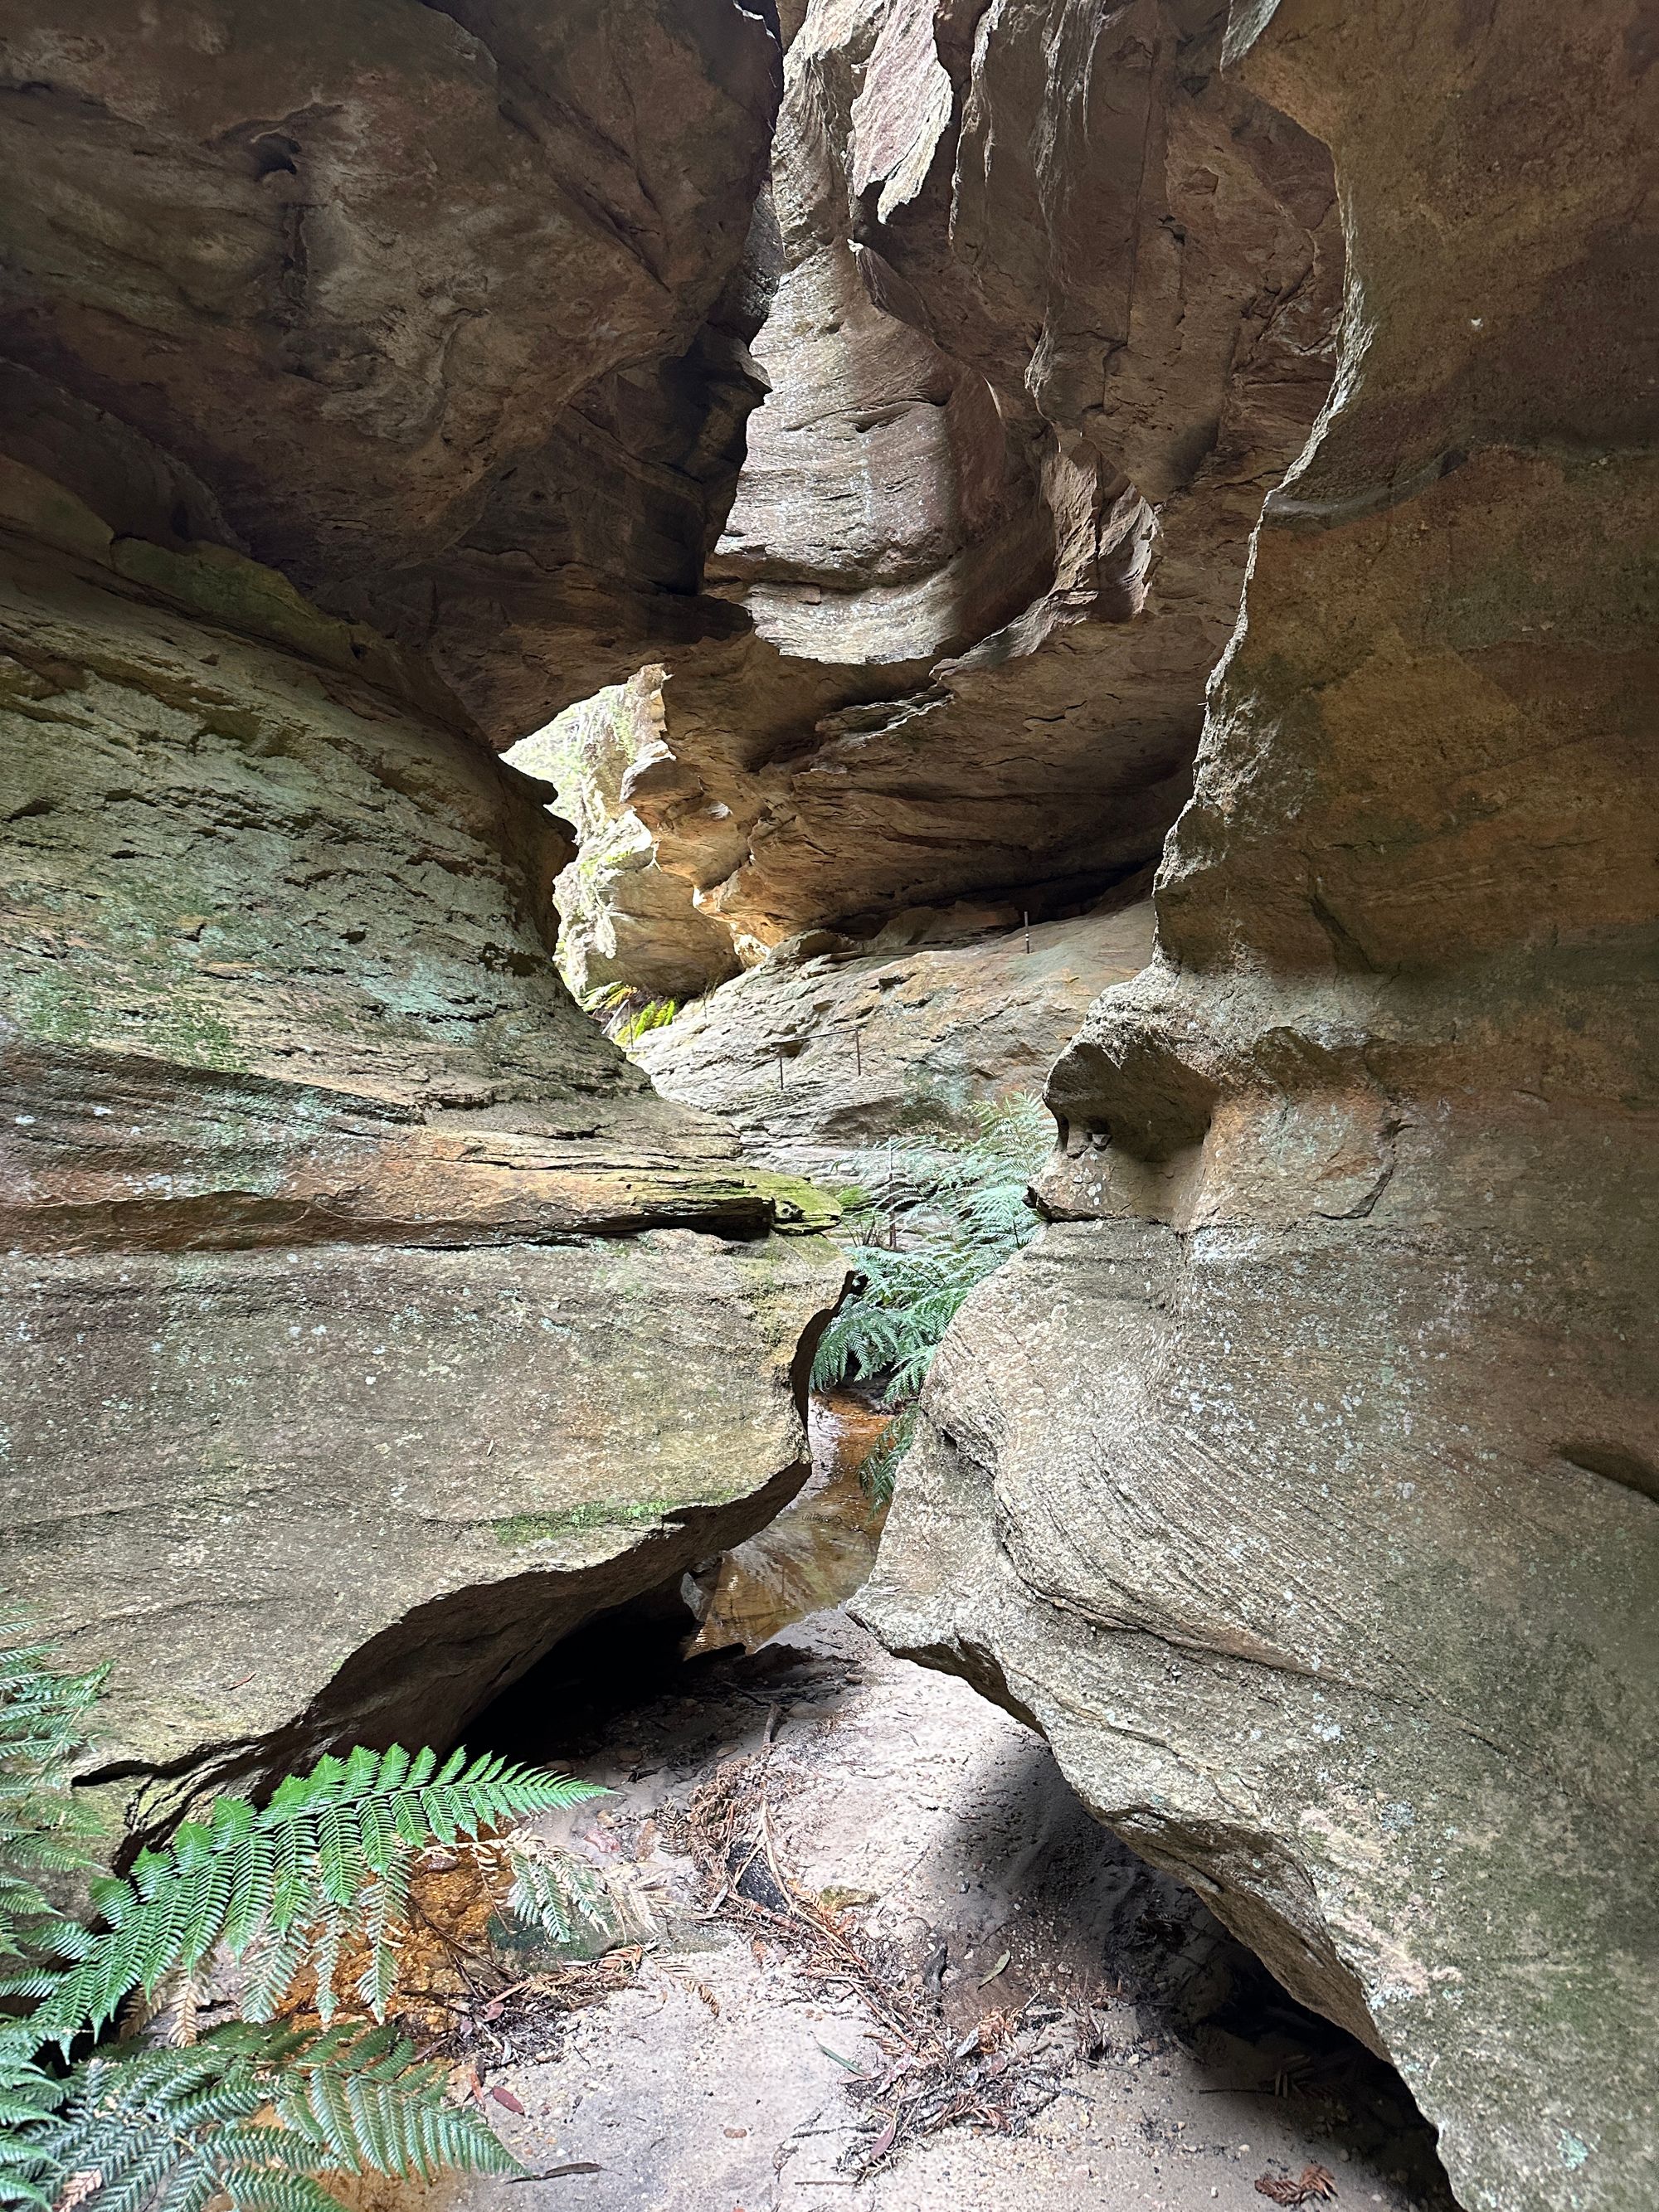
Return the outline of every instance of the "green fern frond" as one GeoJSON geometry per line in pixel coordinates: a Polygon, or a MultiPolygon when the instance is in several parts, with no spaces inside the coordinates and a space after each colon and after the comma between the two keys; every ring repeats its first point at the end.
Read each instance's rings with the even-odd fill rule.
{"type": "Polygon", "coordinates": [[[601,1949],[623,1940],[624,1921],[617,1899],[597,1871],[584,1866],[567,1852],[532,1855],[512,1849],[507,1855],[513,1881],[507,1900],[507,1910],[522,1926],[548,1937],[560,1949],[584,1947],[582,1930],[585,1926],[601,1949]]]}
{"type": "Polygon", "coordinates": [[[319,2009],[329,2013],[342,1940],[362,1923],[370,1954],[356,1993],[378,2016],[392,2000],[412,1855],[433,1840],[470,1837],[600,1793],[591,1784],[514,1766],[497,1757],[358,1750],[284,1782],[264,1808],[228,1797],[179,1828],[165,1849],[143,1851],[125,1879],[96,1871],[87,1843],[95,1829],[71,1796],[70,1783],[103,1675],[55,1673],[49,1649],[0,1620],[0,1991],[38,2001],[27,2015],[0,2015],[0,2212],[339,2212],[320,2177],[345,2172],[429,2179],[443,2168],[512,2173],[516,2165],[477,2112],[449,2101],[445,2077],[389,2028],[354,2022],[308,2033],[255,2019],[194,2039],[196,1978],[216,1954],[245,1962],[244,2014],[272,2014],[307,1966],[317,1970],[319,2009]],[[59,1911],[19,1868],[80,1869],[101,1924],[88,1929],[59,1911]],[[64,2075],[42,2062],[42,2048],[103,2030],[115,2016],[150,2039],[111,2041],[64,2075]],[[174,2043],[155,2041],[158,2013],[179,2012],[174,2043]]]}
{"type": "Polygon", "coordinates": [[[19,2038],[14,2025],[0,2040],[0,2208],[49,2207],[52,2202],[58,2177],[58,2169],[39,2140],[40,2130],[53,2118],[67,2094],[67,2084],[48,2074],[19,2038]]]}
{"type": "Polygon", "coordinates": [[[30,2185],[63,2187],[73,2176],[99,2178],[79,2198],[85,2212],[197,2212],[221,2191],[237,2207],[291,2207],[297,2212],[337,2212],[337,2200],[316,2184],[319,2176],[372,2173],[429,2179],[442,2169],[512,2174],[518,2164],[478,2115],[449,2102],[443,2069],[417,2062],[412,2045],[385,2027],[342,2027],[312,2035],[282,2027],[240,2026],[218,2030],[186,2051],[151,2047],[93,2057],[75,2069],[61,2090],[61,2108],[30,2121],[21,2138],[34,2164],[30,2185]]]}
{"type": "MultiPolygon", "coordinates": [[[[205,1820],[184,1823],[164,1850],[141,1852],[127,1880],[100,1883],[99,1904],[109,1926],[84,1943],[81,1956],[44,1991],[33,2023],[41,2039],[67,2046],[84,2029],[100,2033],[134,1986],[151,1994],[165,1975],[196,1966],[218,1948],[252,1964],[242,2008],[250,2020],[271,2018],[301,1970],[315,1972],[319,2009],[328,2019],[338,1997],[334,1978],[342,1937],[349,1922],[368,1917],[374,1893],[391,1878],[405,1886],[409,1853],[434,1840],[447,1843],[595,1794],[591,1785],[510,1765],[497,1756],[410,1754],[397,1747],[382,1754],[359,1748],[345,1759],[326,1756],[307,1774],[287,1778],[261,1809],[234,1798],[217,1801],[205,1820]]],[[[389,1993],[396,1975],[388,1924],[381,1920],[365,1979],[373,1991],[389,1993]]]]}
{"type": "MultiPolygon", "coordinates": [[[[1029,1185],[1052,1144],[1053,1121],[1039,1098],[1018,1095],[978,1109],[978,1135],[947,1155],[895,1147],[872,1157],[862,1188],[882,1194],[882,1204],[854,1224],[858,1271],[852,1291],[824,1331],[815,1356],[811,1386],[825,1390],[851,1380],[880,1382],[888,1402],[902,1404],[920,1393],[939,1344],[970,1291],[1035,1235],[1039,1224],[1028,1200],[1029,1185]],[[901,1214],[909,1232],[905,1249],[883,1249],[879,1237],[893,1237],[901,1214]]],[[[883,1451],[886,1481],[902,1454],[883,1451]]]]}
{"type": "Polygon", "coordinates": [[[899,1466],[914,1439],[918,1422],[918,1408],[913,1404],[897,1417],[872,1452],[859,1465],[860,1483],[873,1503],[879,1505],[890,1504],[895,1493],[899,1466]]]}
{"type": "Polygon", "coordinates": [[[624,1048],[648,1032],[672,1024],[679,1010],[678,1002],[672,1000],[649,1000],[611,1030],[614,1041],[624,1048]]]}
{"type": "Polygon", "coordinates": [[[72,1675],[54,1669],[51,1648],[31,1635],[22,1617],[14,1607],[0,1611],[0,1965],[13,1979],[13,1961],[23,1966],[60,1955],[58,1939],[70,1923],[31,1877],[42,1873],[75,1872],[92,1863],[91,1846],[101,1826],[96,1817],[70,1790],[72,1770],[88,1740],[91,1711],[106,1677],[105,1668],[72,1675]]]}

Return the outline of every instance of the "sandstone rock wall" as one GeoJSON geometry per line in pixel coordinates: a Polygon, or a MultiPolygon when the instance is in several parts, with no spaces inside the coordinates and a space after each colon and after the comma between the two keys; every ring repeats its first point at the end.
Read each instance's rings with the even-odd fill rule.
{"type": "Polygon", "coordinates": [[[957,1670],[1044,1729],[1086,1801],[1149,1857],[1191,1881],[1290,1986],[1395,2058],[1432,2120],[1461,2201],[1487,2212],[1638,2212],[1659,2193],[1653,2051],[1659,2020],[1659,1916],[1653,1903],[1659,1717],[1659,1375],[1653,1358],[1656,1123],[1652,326],[1654,71],[1636,9],[1426,6],[1407,12],[1286,0],[1237,11],[1234,56],[1245,80],[1334,146],[1348,242],[1349,311],[1331,410],[1261,520],[1241,621],[1213,691],[1194,798],[1170,840],[1158,885],[1158,960],[1094,1010],[1048,1086],[1064,1140],[1042,1188],[1053,1226],[974,1299],[939,1356],[866,1612],[894,1646],[957,1670]]]}
{"type": "Polygon", "coordinates": [[[666,1104],[570,1003],[550,961],[550,884],[568,848],[537,787],[360,672],[366,641],[237,556],[144,555],[146,579],[10,534],[0,547],[0,813],[6,820],[0,978],[0,1212],[4,1218],[6,1580],[76,1660],[114,1662],[100,1768],[123,1778],[140,1821],[165,1810],[167,1784],[295,1760],[339,1738],[441,1740],[568,1628],[750,1534],[804,1479],[799,1348],[844,1272],[819,1237],[780,1239],[775,1222],[803,1227],[811,1195],[740,1169],[731,1138],[706,1118],[666,1104]],[[258,635],[262,593],[287,617],[289,636],[258,635]]]}
{"type": "MultiPolygon", "coordinates": [[[[763,268],[745,254],[780,88],[775,15],[730,0],[205,0],[152,10],[96,0],[68,22],[50,7],[9,10],[0,52],[0,356],[143,434],[212,495],[221,533],[323,602],[422,648],[507,744],[649,656],[612,649],[628,626],[678,634],[734,484],[744,416],[761,391],[744,348],[766,309],[763,268]]],[[[84,434],[42,431],[49,410],[34,392],[8,410],[3,450],[48,438],[48,471],[86,495],[84,434]]],[[[178,536],[207,535],[199,509],[176,518],[178,536]]]]}
{"type": "Polygon", "coordinates": [[[514,670],[521,732],[617,665],[611,633],[657,595],[678,616],[731,499],[769,279],[750,241],[780,85],[776,18],[732,0],[289,5],[202,3],[179,9],[12,9],[0,40],[0,1211],[5,1220],[4,1577],[76,1660],[113,1662],[103,1765],[142,1826],[206,1777],[272,1769],[338,1739],[441,1738],[586,1613],[654,1588],[769,1519],[804,1476],[800,1362],[844,1268],[810,1228],[828,1218],[811,1193],[743,1167],[726,1132],[664,1101],[576,1010],[554,970],[552,886],[573,851],[545,787],[495,761],[477,727],[481,662],[514,670]],[[565,657],[555,683],[525,645],[509,602],[565,657]]]}
{"type": "Polygon", "coordinates": [[[749,427],[748,459],[709,578],[754,623],[726,644],[665,650],[668,754],[636,775],[629,796],[664,866],[684,874],[735,930],[770,944],[814,923],[878,921],[896,907],[1042,884],[1070,885],[1073,902],[1152,858],[1186,793],[1206,677],[1232,623],[1249,537],[1264,494],[1301,445],[1328,388],[1341,261],[1326,149],[1217,67],[1224,9],[1073,1],[814,0],[790,48],[773,169],[784,273],[755,349],[771,388],[749,427]]]}
{"type": "Polygon", "coordinates": [[[1152,907],[1145,897],[1124,906],[1024,928],[1016,924],[946,942],[902,943],[910,928],[921,939],[941,917],[916,915],[889,924],[886,945],[864,946],[815,932],[637,1040],[629,1050],[665,1096],[710,1112],[735,1131],[750,1158],[835,1183],[868,1176],[872,1148],[893,1137],[911,1147],[957,1143],[980,1133],[979,1109],[1013,1093],[1036,1091],[1102,987],[1134,975],[1152,950],[1152,907]]]}

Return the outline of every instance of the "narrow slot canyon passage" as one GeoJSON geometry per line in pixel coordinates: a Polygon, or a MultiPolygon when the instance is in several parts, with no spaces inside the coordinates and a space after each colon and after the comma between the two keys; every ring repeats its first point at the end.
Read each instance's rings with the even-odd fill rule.
{"type": "Polygon", "coordinates": [[[1659,872],[1655,40],[1633,0],[12,0],[0,53],[0,2212],[1647,2212],[1659,2205],[1659,872]]]}
{"type": "MultiPolygon", "coordinates": [[[[580,1630],[471,1726],[468,1745],[580,1773],[611,1794],[545,1823],[547,1835],[628,1907],[617,1948],[556,1984],[523,1983],[524,1956],[475,1954],[446,2049],[522,2106],[497,2122],[555,2201],[648,2212],[688,2206],[865,2206],[885,2212],[970,2212],[1010,2203],[1047,2212],[1091,2202],[1181,2211],[1255,2199],[1255,2182],[1328,2175],[1338,2201],[1403,2212],[1445,2212],[1453,2203],[1428,2128],[1393,2069],[1289,1996],[1193,1895],[1104,1832],[1069,1790],[1042,1740],[957,1680],[893,1660],[841,1605],[787,1617],[828,1588],[775,1577],[770,1619],[759,1613],[766,1550],[798,1565],[807,1543],[789,1528],[798,1504],[754,1543],[736,1620],[696,1623],[672,1595],[580,1630]],[[696,1652],[697,1643],[739,1626],[764,1643],[696,1652]]],[[[869,1512],[836,1481],[839,1436],[820,1425],[821,1469],[844,1535],[863,1539],[869,1512]]],[[[466,2202],[518,2203],[514,2184],[466,2202]]],[[[844,1546],[828,1571],[856,1574],[844,1546]]]]}

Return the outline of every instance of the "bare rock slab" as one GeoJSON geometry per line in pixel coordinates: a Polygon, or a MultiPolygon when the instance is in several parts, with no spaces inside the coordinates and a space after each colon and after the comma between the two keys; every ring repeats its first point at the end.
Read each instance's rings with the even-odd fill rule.
{"type": "MultiPolygon", "coordinates": [[[[1070,919],[995,929],[957,941],[812,952],[813,935],[798,940],[798,956],[769,959],[683,1012],[669,1026],[644,1034],[630,1049],[665,1095],[716,1114],[737,1132],[747,1153],[802,1174],[834,1175],[867,1146],[893,1136],[910,1145],[956,1141],[978,1133],[977,1109],[1009,1093],[1036,1091],[1097,993],[1141,968],[1152,951],[1152,909],[1146,899],[1070,919]]],[[[902,921],[886,933],[902,939],[902,921]]]]}

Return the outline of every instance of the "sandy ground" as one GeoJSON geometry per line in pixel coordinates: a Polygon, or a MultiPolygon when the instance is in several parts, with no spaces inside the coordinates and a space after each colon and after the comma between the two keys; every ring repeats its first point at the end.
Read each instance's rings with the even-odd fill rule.
{"type": "Polygon", "coordinates": [[[522,2021],[482,2071],[488,2111],[537,2179],[465,2182],[449,2201],[488,2212],[912,2212],[1264,2211],[1256,2180],[1327,2168],[1339,2207],[1437,2212],[1448,2204],[1426,2130],[1389,2071],[1289,2002],[1188,1893],[1148,1870],[1087,1818],[1040,1741],[958,1683],[891,1659],[842,1613],[804,1621],[751,1656],[722,1653],[634,1686],[612,1669],[611,1712],[578,1710],[576,1682],[607,1674],[602,1652],[573,1653],[570,1677],[532,1682],[497,1720],[497,1740],[524,1757],[555,1756],[616,1792],[558,1832],[605,1865],[652,1915],[655,1939],[634,1984],[559,2022],[522,2021]],[[867,2084],[887,2069],[894,2048],[867,2002],[813,1975],[811,1960],[707,1907],[710,1891],[684,1847],[691,1797],[723,1762],[760,1758],[779,1867],[793,1886],[837,1910],[910,2014],[968,2040],[988,2014],[1010,2051],[997,2087],[1018,2131],[997,2134],[960,2123],[879,2157],[883,2108],[867,2112],[867,2084]]]}

